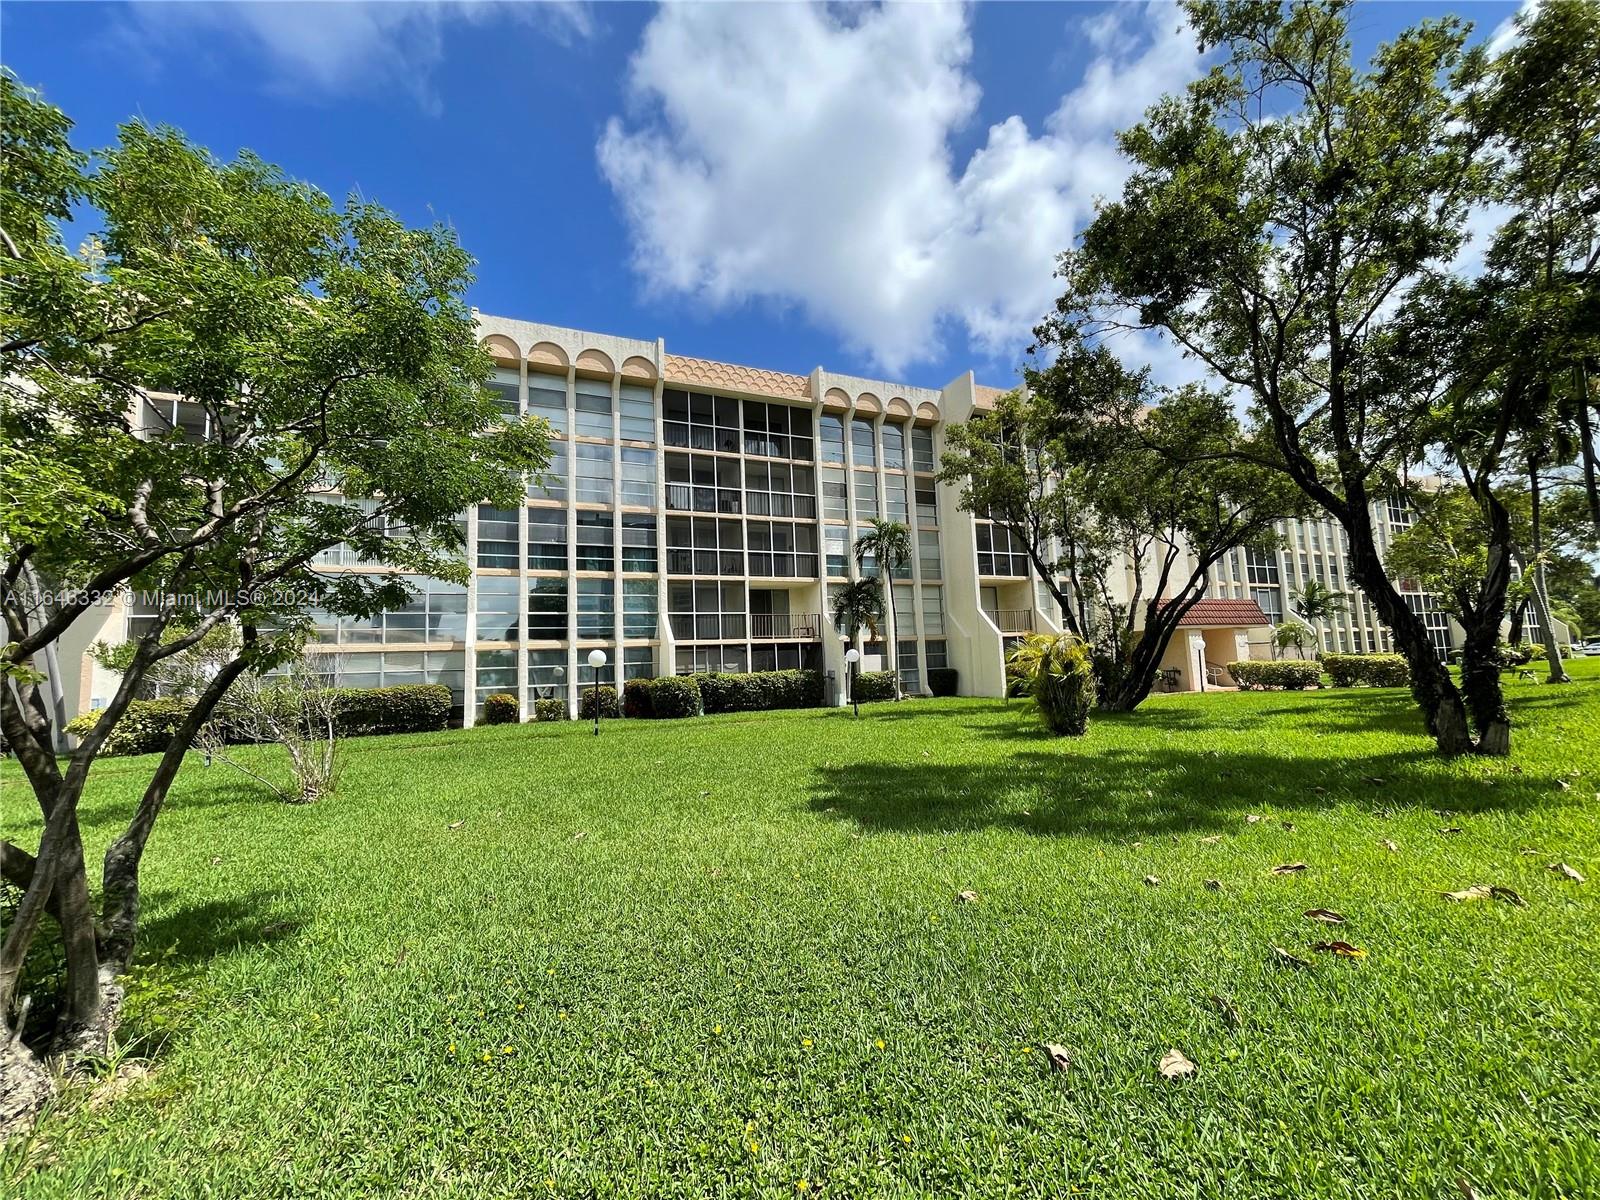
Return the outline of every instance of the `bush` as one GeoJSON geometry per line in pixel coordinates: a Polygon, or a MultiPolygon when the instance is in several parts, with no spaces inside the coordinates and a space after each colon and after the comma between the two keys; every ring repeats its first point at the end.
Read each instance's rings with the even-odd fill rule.
{"type": "Polygon", "coordinates": [[[624,695],[624,715],[632,717],[665,719],[698,716],[701,711],[701,676],[686,675],[631,680],[627,683],[624,695]]]}
{"type": "Polygon", "coordinates": [[[482,724],[493,725],[518,722],[520,714],[520,706],[517,696],[507,693],[496,693],[486,697],[483,707],[482,724]]]}
{"type": "Polygon", "coordinates": [[[1080,736],[1086,732],[1090,712],[1098,699],[1092,648],[1074,635],[1064,633],[1032,634],[1012,651],[1007,662],[1008,686],[1019,687],[1032,698],[1047,729],[1058,735],[1080,736]]]}
{"type": "Polygon", "coordinates": [[[597,688],[591,687],[581,689],[578,714],[579,720],[594,720],[596,713],[596,704],[598,703],[599,715],[604,718],[614,718],[618,716],[618,698],[615,688],[609,685],[601,685],[597,688]]]}
{"type": "Polygon", "coordinates": [[[819,706],[823,700],[823,676],[817,671],[786,670],[780,671],[733,674],[711,674],[698,678],[703,712],[712,713],[790,709],[819,706]]]}
{"type": "Polygon", "coordinates": [[[936,697],[949,697],[958,695],[959,677],[957,669],[948,667],[934,667],[927,670],[930,693],[936,697]]]}
{"type": "Polygon", "coordinates": [[[1366,686],[1381,687],[1398,687],[1410,685],[1409,667],[1403,656],[1396,654],[1324,654],[1321,660],[1323,668],[1327,671],[1336,687],[1366,686]]]}
{"type": "Polygon", "coordinates": [[[868,702],[892,700],[895,693],[893,671],[881,671],[861,672],[856,679],[855,699],[860,702],[868,702]]]}
{"type": "Polygon", "coordinates": [[[337,733],[343,736],[359,736],[444,730],[448,725],[452,703],[451,691],[443,684],[408,684],[368,689],[348,688],[331,689],[335,699],[337,733]]]}
{"type": "MultiPolygon", "coordinates": [[[[191,700],[173,698],[169,699],[135,700],[129,704],[121,720],[105,742],[101,752],[109,756],[146,754],[164,751],[177,729],[192,707],[191,700]]],[[[66,725],[65,731],[81,738],[90,732],[105,710],[95,709],[80,715],[66,725]]]]}
{"type": "Polygon", "coordinates": [[[1251,660],[1228,663],[1227,670],[1241,690],[1272,689],[1298,690],[1320,685],[1321,665],[1315,661],[1286,659],[1274,661],[1251,660]]]}
{"type": "Polygon", "coordinates": [[[625,682],[622,700],[622,713],[625,718],[634,719],[650,719],[655,716],[652,691],[655,680],[646,678],[629,680],[625,682]]]}
{"type": "Polygon", "coordinates": [[[535,722],[564,721],[569,719],[567,701],[563,699],[553,698],[539,698],[534,701],[533,714],[535,722]]]}

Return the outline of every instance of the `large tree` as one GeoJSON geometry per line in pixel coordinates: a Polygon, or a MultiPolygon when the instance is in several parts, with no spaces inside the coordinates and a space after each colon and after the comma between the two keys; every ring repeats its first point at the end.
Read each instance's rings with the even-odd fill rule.
{"type": "Polygon", "coordinates": [[[1105,347],[1065,338],[1049,366],[1026,371],[1026,388],[1001,397],[994,407],[947,431],[941,479],[961,487],[961,507],[1005,525],[1024,545],[1033,569],[1058,602],[1066,630],[1092,645],[1099,706],[1112,711],[1131,711],[1148,696],[1170,641],[1185,616],[1206,593],[1210,569],[1230,550],[1243,546],[1263,547],[1276,543],[1275,522],[1302,509],[1303,499],[1277,473],[1236,461],[1226,452],[1243,438],[1237,420],[1223,396],[1195,387],[1164,393],[1151,387],[1147,373],[1130,371],[1105,347]]]}
{"type": "Polygon", "coordinates": [[[548,458],[543,426],[502,418],[483,386],[490,371],[463,298],[472,262],[446,228],[409,229],[379,206],[353,199],[341,207],[248,154],[222,164],[172,130],[126,124],[116,145],[90,158],[71,148],[67,118],[3,75],[3,300],[0,368],[7,498],[0,586],[8,642],[0,652],[0,722],[43,817],[37,848],[0,843],[5,881],[21,892],[0,945],[0,1011],[13,1109],[29,1102],[27,1081],[43,1078],[29,1050],[104,1052],[137,940],[141,855],[193,737],[234,679],[279,663],[305,639],[312,610],[363,616],[406,600],[404,573],[466,579],[459,515],[473,503],[518,504],[525,475],[548,458]],[[151,773],[125,830],[107,849],[95,901],[79,832],[78,805],[98,756],[151,671],[227,627],[237,631],[237,650],[220,663],[151,773]],[[103,620],[102,601],[133,594],[143,602],[117,686],[92,728],[63,759],[55,754],[56,721],[43,686],[50,651],[81,624],[103,620]],[[18,987],[47,917],[57,926],[66,961],[62,994],[36,997],[31,1021],[18,987]],[[342,542],[389,573],[327,574],[315,568],[318,554],[342,542]],[[63,241],[62,226],[72,208],[98,231],[75,253],[63,241]]]}
{"type": "Polygon", "coordinates": [[[897,700],[902,698],[898,665],[898,646],[893,595],[893,575],[909,562],[912,551],[911,532],[904,523],[874,518],[855,540],[853,550],[858,569],[863,569],[868,558],[873,560],[882,579],[884,590],[883,612],[886,625],[886,640],[889,653],[888,666],[894,682],[894,695],[897,700]]]}

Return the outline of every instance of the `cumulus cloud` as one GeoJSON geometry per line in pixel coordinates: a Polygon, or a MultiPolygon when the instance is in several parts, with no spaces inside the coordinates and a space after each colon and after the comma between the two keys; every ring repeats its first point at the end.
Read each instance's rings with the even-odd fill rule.
{"type": "Polygon", "coordinates": [[[1201,70],[1194,39],[1168,3],[1106,9],[1069,29],[1093,55],[1081,78],[1036,133],[1015,114],[990,126],[983,143],[962,163],[951,144],[976,114],[981,93],[969,70],[972,47],[967,8],[897,4],[843,15],[828,7],[788,5],[689,5],[664,7],[653,17],[629,66],[630,114],[610,120],[598,144],[599,165],[622,204],[633,238],[635,265],[648,289],[720,309],[755,300],[795,306],[892,373],[941,354],[941,334],[957,328],[995,358],[1016,354],[1055,295],[1054,259],[1092,215],[1095,198],[1119,191],[1126,172],[1113,137],[1162,94],[1180,89],[1201,70]]]}
{"type": "Polygon", "coordinates": [[[393,87],[411,92],[427,109],[438,109],[430,77],[443,56],[443,27],[448,20],[482,21],[495,14],[508,15],[533,26],[563,46],[595,34],[594,13],[588,4],[569,0],[515,4],[476,0],[399,0],[286,2],[168,3],[143,0],[127,9],[120,38],[158,62],[177,53],[202,53],[213,38],[235,43],[262,61],[268,86],[278,90],[329,96],[393,87]]]}

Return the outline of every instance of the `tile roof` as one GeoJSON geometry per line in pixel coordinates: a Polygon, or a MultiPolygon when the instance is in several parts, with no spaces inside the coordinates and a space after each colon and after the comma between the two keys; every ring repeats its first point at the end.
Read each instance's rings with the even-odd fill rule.
{"type": "Polygon", "coordinates": [[[1255,600],[1229,599],[1201,599],[1179,621],[1179,627],[1244,627],[1269,625],[1270,621],[1255,600]]]}
{"type": "Polygon", "coordinates": [[[741,392],[795,399],[809,399],[809,382],[807,377],[757,368],[668,354],[665,358],[664,380],[671,382],[719,388],[741,392]]]}
{"type": "Polygon", "coordinates": [[[980,384],[974,386],[975,403],[981,407],[992,407],[995,401],[1009,390],[980,384]]]}

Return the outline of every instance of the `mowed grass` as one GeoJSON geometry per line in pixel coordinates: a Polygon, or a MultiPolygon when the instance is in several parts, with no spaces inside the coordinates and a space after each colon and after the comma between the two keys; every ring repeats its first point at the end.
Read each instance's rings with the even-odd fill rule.
{"type": "MultiPolygon", "coordinates": [[[[0,1158],[0,1192],[47,1196],[1456,1196],[1463,1178],[1483,1197],[1600,1195],[1600,659],[1571,688],[1510,684],[1517,727],[1512,760],[1440,761],[1404,691],[1163,696],[1072,741],[1045,737],[1023,704],[968,700],[654,723],[503,727],[350,742],[339,797],[308,808],[283,807],[225,767],[186,766],[146,860],[147,925],[126,1028],[151,1070],[114,1088],[76,1087],[34,1134],[0,1158]],[[1440,893],[1477,884],[1509,886],[1527,902],[1451,903],[1440,893]],[[1163,1080],[1156,1063],[1172,1047],[1199,1064],[1196,1078],[1163,1080]],[[1346,960],[1310,948],[1331,937],[1368,953],[1346,960]],[[1065,1046],[1071,1068],[1051,1071],[1043,1042],[1065,1046]],[[1320,906],[1347,916],[1337,929],[1301,915],[1320,906]],[[1304,970],[1275,963],[1274,945],[1311,961],[1304,970]],[[1547,869],[1559,860],[1590,878],[1578,885],[1547,869]]],[[[92,860],[128,811],[152,760],[109,760],[97,768],[85,811],[92,860]]],[[[14,829],[26,804],[8,768],[5,812],[14,829]]]]}

